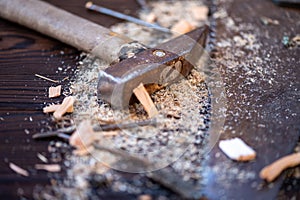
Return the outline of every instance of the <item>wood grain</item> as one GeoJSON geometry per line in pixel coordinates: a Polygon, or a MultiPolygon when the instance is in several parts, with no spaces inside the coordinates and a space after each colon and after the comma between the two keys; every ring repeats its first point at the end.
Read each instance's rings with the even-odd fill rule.
{"type": "MultiPolygon", "coordinates": [[[[76,66],[76,56],[78,59],[79,51],[52,39],[43,36],[39,34],[17,25],[1,19],[0,22],[0,114],[0,153],[1,151],[0,174],[1,198],[11,199],[15,199],[21,196],[31,198],[33,187],[38,184],[45,184],[50,182],[46,172],[40,171],[33,175],[31,170],[35,164],[40,162],[36,156],[37,152],[47,152],[48,141],[42,141],[36,142],[31,139],[31,135],[52,124],[48,115],[42,113],[42,108],[45,103],[53,102],[59,100],[52,100],[47,97],[47,88],[54,84],[34,76],[35,73],[41,74],[51,78],[61,80],[67,76],[72,76],[74,70],[76,66]],[[8,162],[12,162],[29,171],[30,177],[21,177],[8,168],[8,162]],[[58,71],[59,67],[64,70],[58,71]],[[29,134],[25,133],[29,130],[29,134]]],[[[66,87],[67,81],[62,84],[66,87]]]]}
{"type": "MultiPolygon", "coordinates": [[[[271,1],[251,0],[246,1],[235,0],[230,3],[218,2],[218,9],[224,9],[230,18],[234,20],[239,28],[237,32],[227,30],[226,20],[218,19],[215,22],[216,43],[231,39],[245,31],[242,24],[250,24],[254,29],[248,32],[255,36],[257,42],[261,45],[257,53],[258,58],[264,61],[258,65],[267,71],[271,68],[274,79],[271,84],[262,80],[258,73],[251,76],[256,80],[254,84],[246,84],[247,74],[241,66],[252,66],[247,61],[248,52],[240,58],[234,53],[233,57],[239,62],[235,70],[229,70],[230,64],[218,64],[226,87],[226,94],[234,94],[227,96],[227,114],[224,126],[224,131],[220,136],[220,140],[238,137],[242,138],[258,153],[254,162],[244,163],[231,162],[220,150],[216,144],[209,154],[205,173],[207,180],[204,187],[204,194],[209,199],[222,199],[225,195],[227,199],[276,199],[284,178],[284,174],[269,185],[264,182],[259,176],[260,170],[265,166],[283,156],[292,153],[299,139],[299,133],[300,95],[299,91],[300,85],[300,71],[299,48],[286,48],[281,41],[285,34],[293,36],[300,32],[300,27],[294,25],[300,16],[299,9],[279,7],[271,1]],[[267,16],[280,21],[280,26],[267,26],[261,23],[260,16],[267,16]],[[241,175],[245,173],[253,174],[252,178],[241,175]],[[242,103],[245,99],[248,104],[242,103]],[[254,32],[258,29],[262,32],[254,32]]],[[[225,48],[217,48],[222,61],[230,60],[225,48]]],[[[237,52],[234,46],[229,48],[237,52]]]]}
{"type": "MultiPolygon", "coordinates": [[[[34,74],[40,74],[56,80],[61,80],[67,76],[71,78],[74,73],[80,52],[69,46],[21,26],[6,20],[0,19],[0,153],[0,199],[20,199],[20,197],[25,197],[32,200],[32,194],[33,188],[37,185],[44,185],[49,183],[49,177],[46,172],[42,171],[32,173],[35,164],[40,163],[36,155],[38,152],[43,153],[48,156],[47,149],[49,141],[35,141],[30,138],[33,134],[39,132],[49,126],[56,126],[50,119],[49,115],[43,113],[42,108],[49,103],[57,103],[62,101],[63,96],[55,99],[48,98],[48,87],[56,85],[54,83],[46,81],[34,76],[34,74]],[[9,167],[9,162],[12,162],[29,171],[30,177],[22,177],[14,172],[9,167]],[[25,130],[26,128],[30,133],[26,135],[25,130]]],[[[121,21],[111,17],[88,11],[84,8],[85,1],[81,0],[73,1],[66,1],[50,0],[49,2],[53,4],[92,21],[107,27],[121,21]]],[[[105,0],[94,2],[113,9],[135,15],[137,6],[136,1],[130,1],[105,0]]],[[[68,87],[68,80],[61,83],[64,91],[68,87]]]]}

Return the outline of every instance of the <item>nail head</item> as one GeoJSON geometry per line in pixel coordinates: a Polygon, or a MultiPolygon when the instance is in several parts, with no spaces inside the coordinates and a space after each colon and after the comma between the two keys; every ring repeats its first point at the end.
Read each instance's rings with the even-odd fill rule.
{"type": "Polygon", "coordinates": [[[160,57],[164,57],[166,54],[164,51],[160,50],[155,50],[153,53],[153,55],[160,57]]]}

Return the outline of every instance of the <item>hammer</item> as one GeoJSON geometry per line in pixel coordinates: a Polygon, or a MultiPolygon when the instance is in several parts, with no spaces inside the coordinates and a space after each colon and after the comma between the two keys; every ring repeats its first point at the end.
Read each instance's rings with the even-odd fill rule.
{"type": "Polygon", "coordinates": [[[0,17],[20,24],[61,41],[83,51],[89,52],[102,59],[111,63],[116,63],[99,73],[98,88],[98,97],[108,102],[116,108],[120,109],[125,108],[128,104],[134,89],[141,83],[150,84],[166,85],[174,82],[183,77],[187,76],[203,52],[202,49],[205,45],[208,29],[207,25],[203,27],[159,45],[154,48],[148,48],[144,45],[125,36],[113,32],[106,28],[75,15],[42,1],[36,0],[0,0],[0,17]]]}

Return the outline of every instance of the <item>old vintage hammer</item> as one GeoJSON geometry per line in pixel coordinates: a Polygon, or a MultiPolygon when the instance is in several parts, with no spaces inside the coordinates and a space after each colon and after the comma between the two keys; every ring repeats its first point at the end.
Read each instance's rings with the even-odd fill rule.
{"type": "Polygon", "coordinates": [[[208,31],[208,27],[206,26],[197,29],[185,35],[180,36],[165,43],[161,44],[154,48],[149,49],[143,45],[129,38],[111,31],[99,25],[65,11],[42,1],[36,0],[0,0],[0,17],[1,17],[28,27],[84,51],[89,52],[106,61],[116,63],[99,73],[98,90],[98,96],[104,100],[118,108],[122,108],[128,105],[133,89],[141,83],[165,85],[173,82],[177,80],[182,76],[187,76],[202,53],[202,48],[205,44],[208,31]]]}

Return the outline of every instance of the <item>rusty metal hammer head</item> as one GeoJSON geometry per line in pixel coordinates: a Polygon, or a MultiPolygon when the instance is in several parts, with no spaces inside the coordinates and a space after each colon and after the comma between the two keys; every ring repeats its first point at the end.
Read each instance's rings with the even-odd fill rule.
{"type": "Polygon", "coordinates": [[[110,104],[115,108],[120,109],[126,108],[129,104],[134,89],[141,83],[145,85],[151,84],[166,85],[170,84],[188,75],[193,67],[202,55],[208,32],[208,26],[203,26],[205,27],[198,28],[184,35],[174,38],[167,42],[160,44],[154,48],[145,49],[141,48],[142,51],[129,58],[123,60],[109,67],[105,70],[99,73],[98,88],[98,98],[102,99],[110,104]]]}
{"type": "Polygon", "coordinates": [[[24,1],[20,0],[13,0],[9,1],[0,1],[0,17],[19,23],[47,35],[85,51],[90,52],[96,56],[107,61],[113,61],[118,58],[121,52],[122,61],[108,68],[104,71],[100,72],[98,86],[98,97],[113,105],[116,108],[123,108],[127,106],[133,91],[140,83],[147,84],[155,83],[161,85],[169,84],[188,74],[201,54],[201,48],[194,48],[201,45],[204,46],[208,29],[207,25],[197,29],[185,35],[180,36],[165,43],[159,45],[151,49],[147,49],[142,45],[138,45],[130,54],[135,56],[130,58],[124,59],[123,55],[127,54],[126,45],[135,43],[131,39],[113,32],[105,28],[94,23],[53,6],[43,1],[31,0],[24,1]],[[80,26],[77,24],[84,24],[84,29],[80,26]]]}

